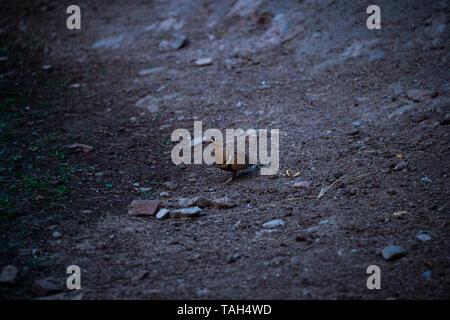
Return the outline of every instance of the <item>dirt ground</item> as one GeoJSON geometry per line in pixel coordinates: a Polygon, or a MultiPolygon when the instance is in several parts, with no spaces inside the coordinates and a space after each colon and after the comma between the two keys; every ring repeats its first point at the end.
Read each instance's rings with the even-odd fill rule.
{"type": "Polygon", "coordinates": [[[449,1],[376,1],[381,10],[381,31],[366,28],[367,1],[114,1],[81,1],[81,30],[67,30],[66,1],[1,1],[0,91],[1,95],[0,196],[1,223],[0,268],[13,264],[18,271],[14,284],[0,285],[1,299],[35,299],[32,281],[49,277],[61,290],[60,298],[112,299],[450,299],[449,167],[450,163],[449,1]],[[256,171],[225,185],[230,173],[208,165],[174,165],[171,160],[171,133],[178,128],[193,130],[194,119],[203,121],[203,128],[280,129],[280,170],[276,176],[262,176],[256,171]],[[128,207],[134,199],[159,199],[166,206],[195,195],[215,199],[226,196],[238,205],[230,209],[204,208],[199,218],[162,220],[128,215],[128,207]],[[69,291],[65,286],[68,265],[80,266],[82,291],[69,291]],[[381,268],[381,290],[368,290],[366,268],[372,264],[381,268]],[[402,246],[407,255],[387,262],[380,253],[388,244],[402,246]],[[337,183],[319,200],[319,191],[343,176],[366,175],[360,179],[337,183]],[[264,223],[281,218],[286,224],[269,233],[261,233],[264,223]],[[150,94],[153,105],[148,109],[137,107],[136,102],[150,94]],[[210,65],[197,66],[196,59],[213,58],[210,65]],[[295,180],[285,175],[286,169],[301,173],[295,180]],[[308,188],[292,186],[297,181],[311,182],[308,188]]]}

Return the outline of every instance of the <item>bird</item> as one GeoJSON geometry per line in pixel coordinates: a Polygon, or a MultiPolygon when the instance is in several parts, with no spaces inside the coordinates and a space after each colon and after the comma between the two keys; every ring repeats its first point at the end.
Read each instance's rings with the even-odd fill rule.
{"type": "MultiPolygon", "coordinates": [[[[202,144],[212,144],[214,147],[214,166],[221,169],[225,171],[231,172],[231,178],[224,183],[228,184],[234,180],[241,173],[253,171],[257,168],[259,164],[251,162],[249,152],[246,147],[244,155],[235,151],[237,148],[237,136],[230,137],[235,141],[232,141],[227,137],[226,141],[224,141],[225,146],[215,138],[211,136],[211,139],[202,139],[202,144]],[[234,142],[234,150],[229,150],[229,142],[234,142]],[[243,163],[239,163],[238,158],[242,158],[244,159],[243,163]]],[[[258,130],[253,130],[253,133],[249,131],[245,131],[243,134],[245,137],[245,145],[249,145],[249,138],[252,134],[256,139],[258,138],[257,134],[258,130]]]]}

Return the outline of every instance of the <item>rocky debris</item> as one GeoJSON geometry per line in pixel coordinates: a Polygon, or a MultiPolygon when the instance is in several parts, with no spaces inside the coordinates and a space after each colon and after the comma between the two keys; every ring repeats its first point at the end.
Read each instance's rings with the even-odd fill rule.
{"type": "Polygon", "coordinates": [[[383,249],[382,249],[381,253],[384,259],[388,261],[394,260],[402,257],[406,255],[408,252],[407,250],[400,246],[389,245],[383,249]]]}
{"type": "Polygon", "coordinates": [[[99,40],[93,44],[92,48],[96,49],[101,48],[112,49],[116,49],[120,48],[121,43],[125,36],[123,34],[118,36],[113,36],[105,38],[99,40]]]}
{"type": "Polygon", "coordinates": [[[159,43],[158,47],[159,51],[164,52],[175,51],[180,49],[186,45],[187,43],[187,37],[183,35],[175,35],[169,40],[163,40],[159,43]]]}
{"type": "Polygon", "coordinates": [[[282,227],[286,224],[285,223],[282,219],[276,219],[271,221],[270,221],[263,224],[263,228],[269,229],[273,229],[278,227],[282,227]]]}
{"type": "Polygon", "coordinates": [[[397,163],[393,169],[395,171],[400,171],[408,168],[408,162],[406,160],[402,160],[398,163],[397,163]]]}
{"type": "Polygon", "coordinates": [[[52,236],[54,239],[58,239],[62,237],[61,233],[57,231],[55,231],[52,235],[52,236]]]}
{"type": "Polygon", "coordinates": [[[164,31],[177,30],[181,29],[183,25],[183,21],[179,21],[176,19],[172,17],[168,17],[161,22],[158,28],[160,31],[164,31]]]}
{"type": "Polygon", "coordinates": [[[261,230],[256,232],[256,236],[259,237],[265,236],[266,235],[270,235],[272,234],[281,232],[281,230],[279,229],[267,229],[265,230],[261,230]]]}
{"type": "Polygon", "coordinates": [[[41,67],[41,69],[46,71],[51,70],[53,66],[49,64],[50,65],[45,65],[41,67]]]}
{"type": "Polygon", "coordinates": [[[70,84],[69,88],[79,88],[80,86],[80,84],[79,83],[75,83],[71,85],[70,84]]]}
{"type": "Polygon", "coordinates": [[[166,68],[162,67],[154,67],[156,68],[143,69],[138,72],[138,75],[141,76],[147,76],[151,74],[160,72],[164,70],[166,68]]]}
{"type": "Polygon", "coordinates": [[[423,242],[430,241],[432,239],[430,235],[422,233],[420,233],[415,237],[419,240],[423,242]]]}
{"type": "Polygon", "coordinates": [[[212,205],[220,209],[232,208],[237,206],[237,204],[232,200],[226,197],[218,199],[215,199],[211,201],[212,205]]]}
{"type": "Polygon", "coordinates": [[[47,279],[38,279],[34,280],[32,285],[32,289],[36,296],[41,297],[42,297],[57,293],[61,291],[61,288],[54,283],[53,279],[49,278],[45,278],[47,279]]]}
{"type": "Polygon", "coordinates": [[[10,284],[14,283],[15,279],[17,275],[18,271],[16,267],[12,265],[8,265],[3,268],[1,273],[0,276],[0,284],[10,284]]]}
{"type": "Polygon", "coordinates": [[[161,220],[168,219],[170,216],[170,210],[168,209],[162,208],[164,209],[159,210],[157,214],[156,215],[156,219],[161,220]]]}
{"type": "Polygon", "coordinates": [[[297,188],[306,189],[310,188],[311,184],[311,182],[309,181],[298,181],[293,183],[293,187],[297,188]]]}
{"type": "Polygon", "coordinates": [[[354,40],[352,44],[344,50],[341,56],[345,58],[355,58],[367,53],[371,52],[371,48],[380,40],[378,39],[375,39],[371,40],[354,40]]]}
{"type": "Polygon", "coordinates": [[[262,4],[263,0],[238,0],[233,6],[230,10],[227,15],[229,17],[233,17],[237,16],[242,17],[246,17],[255,13],[259,6],[262,4]]]}
{"type": "Polygon", "coordinates": [[[388,115],[388,119],[392,119],[393,117],[402,115],[407,111],[412,109],[416,107],[415,106],[414,104],[409,104],[411,105],[405,105],[393,112],[388,115]]]}
{"type": "Polygon", "coordinates": [[[421,101],[435,97],[437,94],[436,92],[429,90],[416,89],[412,89],[407,91],[407,96],[410,100],[419,102],[421,101]]]}
{"type": "Polygon", "coordinates": [[[170,182],[167,182],[163,183],[163,186],[168,189],[173,191],[173,190],[177,189],[177,185],[175,183],[168,181],[170,182]]]}
{"type": "Polygon", "coordinates": [[[212,58],[201,58],[196,60],[195,59],[195,64],[198,66],[204,66],[212,64],[212,58]]]}
{"type": "Polygon", "coordinates": [[[154,216],[159,208],[160,204],[160,201],[156,200],[133,200],[131,204],[128,212],[130,215],[137,216],[154,216]]]}
{"type": "Polygon", "coordinates": [[[201,214],[199,213],[203,210],[199,207],[195,206],[195,207],[179,209],[177,210],[172,210],[169,212],[170,218],[176,219],[179,218],[192,218],[197,217],[201,214]]]}
{"type": "Polygon", "coordinates": [[[276,15],[273,19],[271,28],[265,33],[264,37],[267,38],[269,43],[278,44],[292,39],[299,34],[305,30],[302,24],[305,19],[305,15],[301,12],[296,12],[291,14],[285,14],[281,13],[276,15]]]}
{"type": "Polygon", "coordinates": [[[188,200],[188,205],[186,206],[190,207],[197,206],[201,208],[205,208],[211,206],[211,201],[208,199],[204,197],[195,197],[193,198],[188,200]]]}
{"type": "Polygon", "coordinates": [[[160,197],[165,198],[165,197],[169,197],[169,193],[167,191],[163,191],[160,193],[160,197]]]}
{"type": "Polygon", "coordinates": [[[159,111],[159,107],[158,100],[154,97],[150,95],[147,95],[136,102],[136,107],[147,109],[148,111],[153,113],[159,111]]]}

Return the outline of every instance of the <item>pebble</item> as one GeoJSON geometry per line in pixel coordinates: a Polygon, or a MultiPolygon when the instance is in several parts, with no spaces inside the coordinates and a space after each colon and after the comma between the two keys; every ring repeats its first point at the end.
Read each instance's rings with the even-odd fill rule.
{"type": "Polygon", "coordinates": [[[293,184],[293,187],[298,188],[306,189],[310,188],[311,184],[311,182],[309,181],[298,181],[293,184]]]}
{"type": "Polygon", "coordinates": [[[52,65],[45,65],[40,68],[43,70],[50,70],[52,67],[52,65]]]}
{"type": "Polygon", "coordinates": [[[177,185],[174,183],[169,181],[169,182],[162,183],[164,184],[162,185],[166,188],[170,190],[174,190],[177,189],[177,185]]]}
{"type": "Polygon", "coordinates": [[[52,235],[53,238],[58,239],[62,237],[60,236],[62,236],[60,232],[56,231],[52,234],[52,235]]]}
{"type": "Polygon", "coordinates": [[[14,283],[15,279],[17,275],[18,271],[16,267],[12,265],[8,265],[3,268],[1,273],[0,276],[0,284],[10,284],[14,283]]]}
{"type": "Polygon", "coordinates": [[[398,116],[402,115],[407,111],[412,109],[416,106],[413,104],[409,104],[411,105],[406,105],[400,108],[393,112],[388,115],[388,119],[390,119],[396,116],[398,116]]]}
{"type": "Polygon", "coordinates": [[[161,52],[175,51],[182,48],[187,42],[187,37],[183,35],[176,35],[175,37],[174,35],[172,40],[164,40],[159,43],[158,48],[161,52]]]}
{"type": "Polygon", "coordinates": [[[263,224],[263,227],[269,229],[273,229],[279,227],[281,227],[285,225],[285,222],[281,219],[278,219],[274,220],[267,222],[263,224]]]}
{"type": "Polygon", "coordinates": [[[215,199],[211,201],[213,206],[224,209],[228,208],[232,208],[237,206],[237,203],[230,199],[226,197],[218,199],[215,199]]]}
{"type": "Polygon", "coordinates": [[[159,72],[164,70],[164,67],[154,67],[156,68],[144,69],[140,70],[138,73],[139,76],[147,76],[151,74],[159,72]]]}
{"type": "Polygon", "coordinates": [[[156,200],[133,200],[131,204],[128,212],[130,215],[137,216],[154,216],[159,208],[160,204],[160,201],[156,200]]]}
{"type": "Polygon", "coordinates": [[[60,292],[61,290],[53,281],[48,278],[44,279],[40,279],[34,280],[33,284],[32,285],[32,289],[36,296],[41,297],[46,296],[60,292]]]}
{"type": "Polygon", "coordinates": [[[200,58],[195,61],[195,64],[198,66],[203,66],[210,65],[212,62],[212,58],[200,58]]]}
{"type": "Polygon", "coordinates": [[[147,95],[136,102],[136,107],[147,109],[148,111],[153,113],[159,111],[159,109],[158,100],[154,97],[150,95],[147,95]]]}
{"type": "Polygon", "coordinates": [[[381,253],[384,259],[388,261],[397,259],[406,255],[408,252],[407,250],[400,246],[389,245],[383,249],[382,249],[381,253]]]}
{"type": "Polygon", "coordinates": [[[203,210],[200,207],[196,206],[195,207],[179,209],[177,210],[170,211],[170,217],[174,219],[181,218],[190,218],[197,217],[201,214],[199,213],[203,210]]]}
{"type": "Polygon", "coordinates": [[[265,235],[269,235],[274,233],[278,233],[282,231],[278,229],[267,229],[265,230],[261,230],[256,232],[256,236],[260,237],[265,235]]]}
{"type": "Polygon", "coordinates": [[[161,220],[168,219],[170,216],[170,210],[164,208],[162,209],[156,214],[156,218],[159,220],[161,220]]]}
{"type": "Polygon", "coordinates": [[[168,197],[169,195],[170,194],[166,191],[164,191],[160,193],[160,197],[168,197]]]}
{"type": "Polygon", "coordinates": [[[208,199],[204,197],[195,197],[193,198],[188,200],[188,207],[199,206],[197,207],[203,208],[211,206],[211,201],[208,199]]]}
{"type": "Polygon", "coordinates": [[[423,242],[425,242],[431,240],[431,237],[427,234],[420,233],[415,237],[419,240],[423,242]]]}
{"type": "Polygon", "coordinates": [[[425,99],[433,97],[435,94],[435,92],[428,90],[416,89],[412,89],[407,92],[407,97],[412,100],[415,101],[422,101],[425,99]]]}
{"type": "Polygon", "coordinates": [[[407,169],[408,165],[408,162],[404,160],[400,161],[393,169],[395,171],[399,171],[405,169],[407,169]]]}

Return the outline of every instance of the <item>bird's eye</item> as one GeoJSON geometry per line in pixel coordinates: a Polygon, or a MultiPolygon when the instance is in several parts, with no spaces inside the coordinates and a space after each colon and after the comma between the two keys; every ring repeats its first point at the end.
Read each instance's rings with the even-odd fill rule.
{"type": "Polygon", "coordinates": [[[216,141],[215,137],[211,137],[211,141],[216,141]]]}

